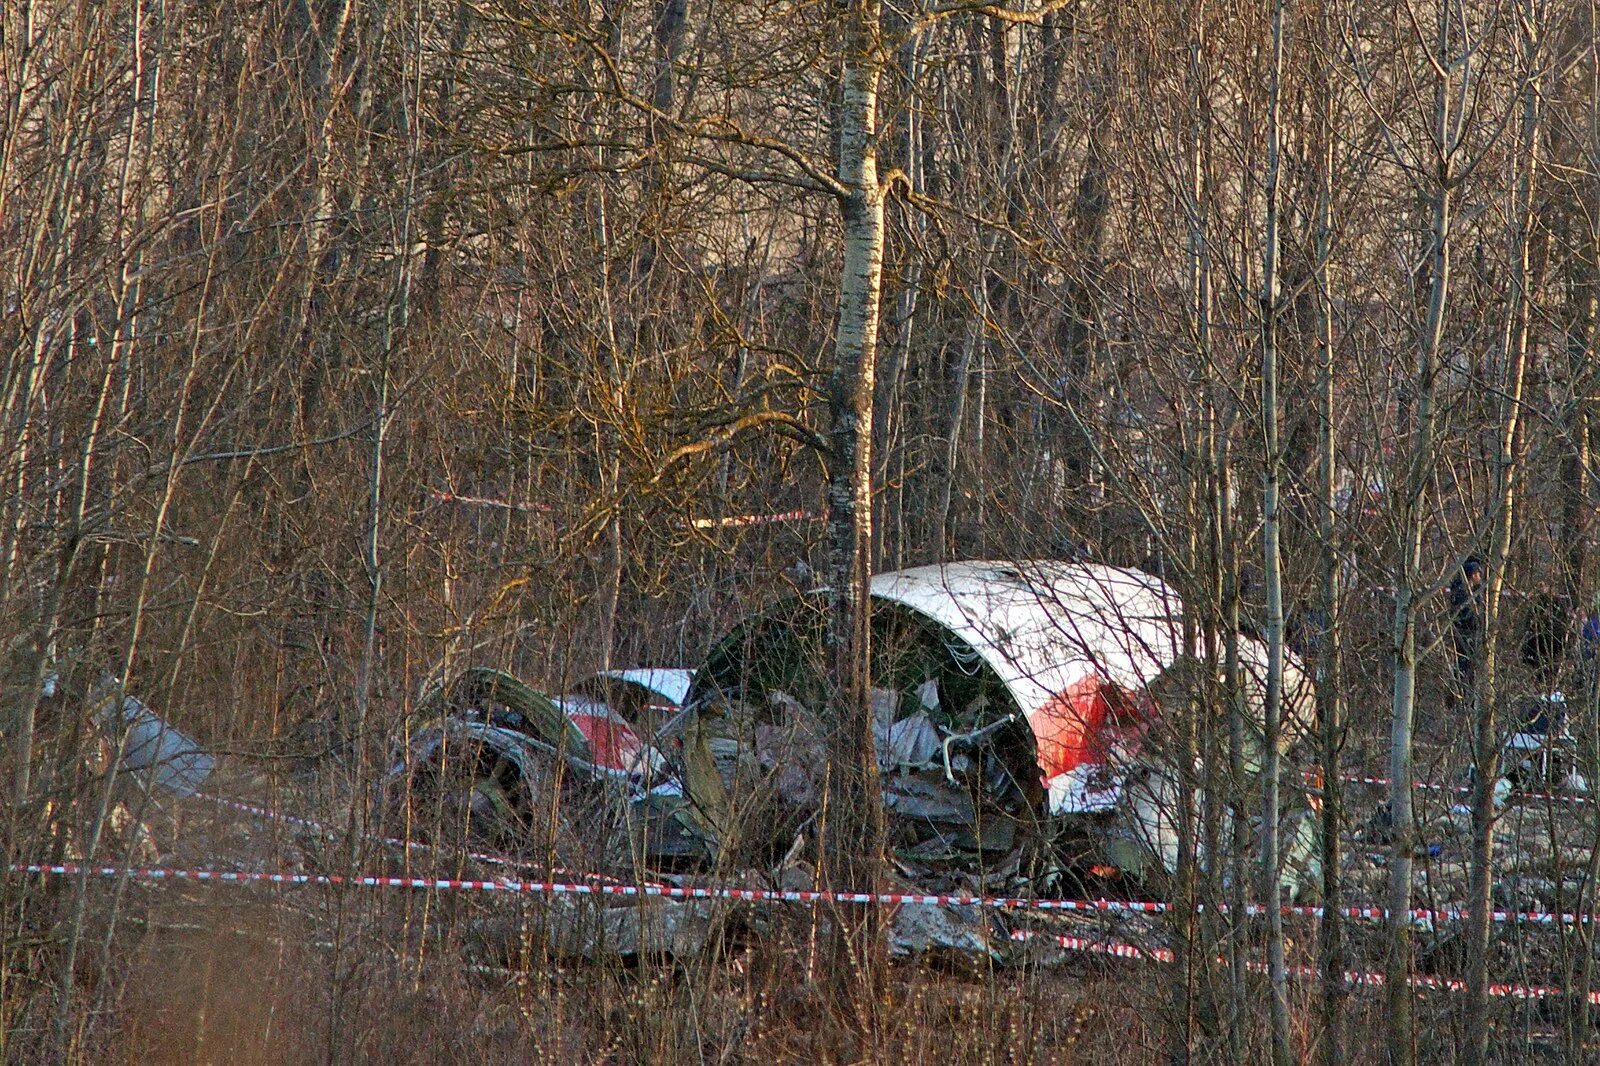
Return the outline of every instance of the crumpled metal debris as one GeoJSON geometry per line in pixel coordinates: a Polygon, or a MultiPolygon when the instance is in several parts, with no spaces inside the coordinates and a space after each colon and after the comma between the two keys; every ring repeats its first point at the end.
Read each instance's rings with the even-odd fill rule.
{"type": "MultiPolygon", "coordinates": [[[[1019,847],[1051,849],[1062,838],[1089,852],[1067,858],[1089,865],[1109,863],[1133,879],[1147,881],[1175,871],[1178,857],[1177,780],[1164,746],[1149,741],[1164,720],[1202,712],[1205,693],[1217,691],[1215,673],[1183,648],[1183,607],[1171,589],[1149,574],[1086,563],[1005,563],[963,562],[880,575],[873,580],[871,699],[873,738],[895,856],[915,871],[990,870],[1019,847]]],[[[814,595],[782,602],[739,625],[714,647],[691,688],[678,728],[687,741],[675,752],[685,799],[714,854],[755,859],[791,838],[795,825],[821,804],[829,751],[824,606],[814,595]],[[696,750],[710,755],[697,767],[689,765],[696,750]]],[[[1285,663],[1282,742],[1287,747],[1304,733],[1311,703],[1308,677],[1292,657],[1285,663]]],[[[1240,635],[1241,677],[1247,714],[1259,715],[1265,697],[1263,644],[1240,635]]],[[[1289,826],[1295,890],[1310,878],[1316,826],[1310,820],[1289,826]]],[[[1245,765],[1253,773],[1261,766],[1262,731],[1247,719],[1245,765]]]]}
{"type": "Polygon", "coordinates": [[[538,829],[541,848],[571,855],[619,855],[631,846],[665,859],[706,856],[705,827],[684,814],[678,775],[670,772],[652,737],[638,733],[650,714],[663,713],[667,696],[645,687],[645,681],[671,688],[685,683],[676,671],[635,671],[616,677],[602,674],[575,694],[549,698],[503,670],[474,665],[431,687],[417,707],[423,723],[409,734],[385,775],[379,802],[395,828],[432,842],[440,833],[518,851],[538,829]],[[628,695],[632,722],[600,697],[618,691],[628,695]],[[605,824],[582,824],[602,817],[605,824]]]}
{"type": "Polygon", "coordinates": [[[181,797],[192,796],[215,770],[216,760],[193,739],[170,725],[138,698],[127,694],[120,680],[107,674],[92,690],[90,696],[94,720],[113,745],[121,743],[120,769],[135,773],[148,784],[181,797]]]}
{"type": "MultiPolygon", "coordinates": [[[[1159,729],[1187,715],[1210,713],[1203,703],[1221,689],[1217,665],[1201,663],[1184,644],[1183,605],[1163,582],[1147,574],[1087,563],[969,563],[882,574],[872,583],[870,732],[888,821],[891,867],[921,891],[1025,895],[1073,883],[1070,868],[1154,885],[1175,871],[1178,859],[1178,772],[1159,729]]],[[[500,752],[519,777],[531,778],[523,757],[555,762],[621,799],[632,856],[660,869],[712,863],[718,868],[779,870],[805,846],[828,794],[834,722],[826,670],[825,603],[814,593],[782,602],[748,619],[716,644],[684,693],[625,697],[641,706],[620,714],[610,695],[638,680],[610,674],[566,697],[535,700],[508,675],[481,670],[440,698],[451,717],[420,736],[393,774],[417,773],[453,733],[500,752]]],[[[1008,950],[992,915],[913,905],[897,909],[889,939],[896,954],[942,949],[999,959],[1008,950]]],[[[1243,633],[1239,639],[1247,772],[1262,765],[1265,647],[1243,633]]],[[[1317,880],[1317,820],[1292,805],[1283,827],[1286,895],[1294,896],[1317,880]]],[[[1307,676],[1292,657],[1285,664],[1281,741],[1287,748],[1303,735],[1311,702],[1307,676]]],[[[609,939],[635,948],[658,943],[623,910],[571,944],[584,952],[609,939]]],[[[517,800],[532,812],[553,797],[528,794],[517,800]]]]}
{"type": "Polygon", "coordinates": [[[906,957],[937,952],[952,952],[966,956],[986,957],[995,962],[1005,962],[1009,945],[1003,930],[998,928],[992,916],[975,907],[922,904],[903,904],[896,909],[890,924],[888,943],[891,957],[906,957]]]}
{"type": "Polygon", "coordinates": [[[616,906],[596,906],[592,901],[555,897],[535,914],[548,946],[559,955],[584,958],[665,956],[690,957],[700,952],[721,928],[729,907],[714,901],[639,900],[616,906]]]}

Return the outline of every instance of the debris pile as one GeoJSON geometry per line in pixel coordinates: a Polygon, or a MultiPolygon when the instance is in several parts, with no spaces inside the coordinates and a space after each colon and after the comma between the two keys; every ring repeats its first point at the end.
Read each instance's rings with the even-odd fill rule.
{"type": "MultiPolygon", "coordinates": [[[[1178,859],[1180,790],[1226,778],[1234,808],[1221,812],[1223,838],[1254,848],[1254,793],[1264,750],[1266,648],[1249,634],[1238,634],[1237,704],[1219,705],[1227,686],[1187,643],[1183,604],[1164,582],[1141,572],[1080,562],[966,562],[883,574],[872,581],[870,731],[890,834],[883,888],[891,893],[1015,897],[1164,895],[1178,859]],[[1200,765],[1174,742],[1186,721],[1226,722],[1230,705],[1241,708],[1244,782],[1200,765]]],[[[818,889],[815,826],[825,797],[838,713],[831,704],[825,644],[826,596],[814,593],[783,600],[748,618],[715,643],[700,669],[606,670],[553,697],[498,669],[471,666],[426,691],[378,789],[380,843],[436,851],[449,861],[502,863],[582,878],[807,892],[818,889]]],[[[1521,794],[1532,783],[1587,793],[1550,696],[1516,727],[1539,743],[1508,744],[1508,778],[1497,783],[1497,903],[1519,910],[1569,910],[1596,876],[1590,821],[1521,794]]],[[[769,901],[603,895],[549,896],[540,907],[486,922],[538,922],[550,947],[567,955],[689,953],[735,926],[760,931],[791,920],[827,924],[827,910],[785,911],[769,901]]],[[[888,925],[891,951],[1004,961],[1038,957],[1050,940],[1016,935],[1021,925],[1041,934],[1094,938],[1114,919],[1120,940],[1159,947],[1161,925],[1148,914],[1009,913],[956,900],[894,902],[888,925]]],[[[91,692],[88,705],[112,755],[143,795],[193,796],[214,772],[217,759],[110,678],[91,692]]],[[[1419,808],[1418,905],[1447,910],[1465,901],[1470,818],[1454,789],[1440,788],[1419,808]]],[[[1296,789],[1292,761],[1285,766],[1282,898],[1312,901],[1321,880],[1315,789],[1296,789]]],[[[1392,829],[1381,810],[1352,834],[1342,874],[1348,901],[1383,899],[1392,829]]],[[[1313,711],[1310,679],[1292,654],[1284,664],[1282,751],[1292,759],[1313,711]]],[[[301,864],[327,865],[340,832],[308,821],[301,864]]],[[[1447,958],[1455,930],[1439,928],[1430,958],[1447,958]]]]}
{"type": "MultiPolygon", "coordinates": [[[[1206,710],[1202,666],[1184,647],[1183,605],[1167,585],[1145,573],[1085,563],[968,563],[881,574],[873,584],[871,729],[891,833],[891,876],[911,890],[976,894],[1047,894],[1080,886],[1087,871],[1124,885],[1158,886],[1176,868],[1178,771],[1164,733],[1174,716],[1206,710]]],[[[560,826],[543,844],[563,862],[578,858],[550,841],[594,840],[602,824],[613,837],[605,861],[660,871],[764,871],[769,882],[811,888],[808,834],[823,798],[831,728],[823,639],[825,598],[817,594],[782,601],[748,619],[717,643],[699,671],[621,671],[600,675],[551,700],[498,671],[470,669],[423,701],[431,722],[414,734],[390,774],[391,797],[404,795],[411,833],[447,823],[500,848],[560,826]]],[[[898,952],[946,948],[995,954],[1005,932],[954,908],[899,907],[890,939],[898,952]]],[[[1238,639],[1250,772],[1260,764],[1267,649],[1244,634],[1238,639]]],[[[1285,831],[1287,895],[1294,896],[1317,881],[1315,820],[1292,804],[1285,831]]],[[[1285,666],[1283,747],[1288,751],[1303,735],[1312,709],[1309,680],[1292,656],[1285,666]]]]}
{"type": "MultiPolygon", "coordinates": [[[[871,661],[873,732],[898,867],[906,876],[935,887],[964,881],[977,890],[1033,885],[1064,861],[1086,867],[1107,866],[1138,882],[1175,870],[1177,767],[1162,728],[1176,715],[1197,711],[1205,698],[1200,665],[1183,647],[1183,606],[1169,586],[1142,572],[1092,564],[967,562],[888,573],[874,579],[871,661]]],[[[786,848],[816,806],[828,730],[822,597],[801,597],[781,603],[744,623],[716,645],[697,674],[678,725],[684,797],[710,853],[758,860],[786,848]]],[[[1239,642],[1251,770],[1260,762],[1267,649],[1246,635],[1239,642]]],[[[1308,679],[1292,656],[1285,666],[1283,748],[1303,737],[1313,706],[1308,679]]]]}

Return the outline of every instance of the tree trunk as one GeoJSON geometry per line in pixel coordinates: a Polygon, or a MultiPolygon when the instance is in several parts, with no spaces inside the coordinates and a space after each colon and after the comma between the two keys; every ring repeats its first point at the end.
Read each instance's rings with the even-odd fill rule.
{"type": "Polygon", "coordinates": [[[1234,485],[1231,450],[1232,412],[1224,419],[1214,452],[1218,518],[1222,551],[1222,626],[1224,637],[1224,691],[1227,702],[1228,742],[1228,794],[1224,797],[1230,829],[1228,844],[1229,965],[1230,1059],[1235,1062],[1245,1061],[1248,1008],[1247,966],[1249,946],[1245,938],[1249,899],[1246,857],[1250,846],[1242,785],[1246,780],[1246,718],[1241,673],[1239,632],[1241,621],[1240,554],[1233,510],[1234,485]]]}
{"type": "Polygon", "coordinates": [[[1319,429],[1318,452],[1320,506],[1319,525],[1322,619],[1315,668],[1318,723],[1322,768],[1323,804],[1321,826],[1321,859],[1323,874],[1323,913],[1320,921],[1322,1050],[1324,1066],[1343,1066],[1345,1058],[1342,1024],[1345,999],[1341,869],[1342,788],[1339,771],[1342,724],[1340,602],[1336,502],[1336,399],[1334,387],[1333,312],[1328,263],[1332,247],[1332,208],[1336,122],[1333,115],[1334,93],[1331,73],[1325,65],[1322,71],[1321,151],[1315,241],[1315,278],[1319,365],[1319,429]]]}
{"type": "Polygon", "coordinates": [[[1273,10],[1262,287],[1260,296],[1262,401],[1264,461],[1262,516],[1263,524],[1263,572],[1267,605],[1266,636],[1268,658],[1265,688],[1261,848],[1262,899],[1266,906],[1273,1060],[1276,1066],[1293,1066],[1282,912],[1280,908],[1279,793],[1281,714],[1284,655],[1284,622],[1279,505],[1281,460],[1278,423],[1279,225],[1279,185],[1281,101],[1284,43],[1284,0],[1277,0],[1273,10]]]}
{"type": "Polygon", "coordinates": [[[1473,752],[1472,841],[1469,872],[1467,1040],[1463,1063],[1478,1066],[1488,1061],[1489,1023],[1489,953],[1494,850],[1494,786],[1499,774],[1499,747],[1496,722],[1497,672],[1496,627],[1511,547],[1518,476],[1518,432],[1527,359],[1530,297],[1529,240],[1533,219],[1533,193],[1536,176],[1540,114],[1536,70],[1539,48],[1535,11],[1526,9],[1521,24],[1524,48],[1521,170],[1509,249],[1513,275],[1503,343],[1505,375],[1500,391],[1499,433],[1494,480],[1495,499],[1481,636],[1483,663],[1472,696],[1476,706],[1473,752]]]}
{"type": "MultiPolygon", "coordinates": [[[[826,633],[830,656],[833,748],[821,830],[823,865],[830,890],[872,891],[877,884],[884,837],[884,822],[872,734],[869,686],[873,404],[885,230],[883,189],[877,172],[876,117],[881,70],[880,9],[877,0],[857,0],[849,13],[842,85],[838,176],[842,185],[843,253],[834,367],[828,395],[831,415],[828,544],[829,609],[826,633]]],[[[877,1007],[876,986],[882,974],[880,924],[876,908],[836,909],[833,919],[843,934],[844,959],[854,972],[855,1008],[869,1025],[877,1007]]]]}
{"type": "MultiPolygon", "coordinates": [[[[1393,839],[1389,886],[1388,952],[1385,992],[1389,1009],[1388,1048],[1392,1066],[1411,1066],[1415,1041],[1410,985],[1413,818],[1411,765],[1416,686],[1418,597],[1422,588],[1421,560],[1426,491],[1434,462],[1434,398],[1451,266],[1450,232],[1453,209],[1453,137],[1451,77],[1444,72],[1436,78],[1434,127],[1435,169],[1432,202],[1429,300],[1419,342],[1414,385],[1416,395],[1404,496],[1402,500],[1392,635],[1393,683],[1389,776],[1393,839]]],[[[1438,18],[1437,58],[1441,71],[1449,71],[1449,5],[1441,3],[1438,18]]]]}
{"type": "MultiPolygon", "coordinates": [[[[1209,716],[1185,706],[1180,726],[1178,766],[1203,768],[1199,782],[1188,772],[1179,772],[1179,856],[1174,898],[1179,918],[1173,930],[1177,960],[1172,986],[1173,1012],[1167,1059],[1176,1066],[1194,1061],[1195,1023],[1209,1039],[1216,1026],[1215,996],[1198,997],[1209,991],[1216,923],[1215,908],[1200,909],[1203,857],[1220,855],[1220,820],[1214,816],[1219,793],[1209,716]]],[[[1220,526],[1215,488],[1216,413],[1208,401],[1203,418],[1204,430],[1186,491],[1186,512],[1197,520],[1205,515],[1204,548],[1197,526],[1188,530],[1186,568],[1195,579],[1185,594],[1184,646],[1214,670],[1217,659],[1215,612],[1220,601],[1220,526]],[[1207,574],[1208,587],[1202,591],[1200,574],[1207,574]]],[[[1205,193],[1202,113],[1204,106],[1200,78],[1190,79],[1193,93],[1189,148],[1186,318],[1191,340],[1202,366],[1210,357],[1209,263],[1201,204],[1205,193]]],[[[1085,205],[1084,194],[1091,169],[1104,184],[1093,142],[1079,187],[1079,224],[1084,224],[1084,209],[1104,211],[1105,196],[1097,196],[1095,205],[1085,205]]],[[[1191,75],[1197,74],[1203,28],[1197,25],[1191,45],[1191,75]]],[[[1086,392],[1082,375],[1073,370],[1073,401],[1081,411],[1086,392]]],[[[1073,368],[1088,362],[1087,355],[1068,345],[1063,352],[1073,368]]],[[[1074,313],[1063,319],[1071,339],[1078,338],[1080,321],[1074,313]]],[[[1206,885],[1206,897],[1211,896],[1212,877],[1206,885]]],[[[1081,468],[1087,468],[1087,446],[1081,468]]],[[[1087,345],[1087,329],[1080,338],[1087,345]]]]}

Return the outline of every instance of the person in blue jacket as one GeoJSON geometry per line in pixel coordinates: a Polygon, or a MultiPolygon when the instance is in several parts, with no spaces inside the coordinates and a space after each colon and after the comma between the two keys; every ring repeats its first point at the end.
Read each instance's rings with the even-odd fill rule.
{"type": "Polygon", "coordinates": [[[1481,639],[1483,599],[1483,570],[1481,561],[1474,557],[1468,557],[1449,585],[1450,612],[1456,656],[1455,675],[1458,686],[1468,695],[1472,692],[1475,680],[1475,670],[1481,639]]]}

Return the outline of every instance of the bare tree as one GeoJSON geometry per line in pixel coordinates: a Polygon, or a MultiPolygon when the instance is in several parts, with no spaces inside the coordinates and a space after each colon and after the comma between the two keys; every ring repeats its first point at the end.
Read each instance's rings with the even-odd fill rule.
{"type": "Polygon", "coordinates": [[[1267,675],[1265,681],[1261,871],[1262,896],[1267,905],[1273,1055],[1276,1066],[1289,1066],[1293,1063],[1282,914],[1279,906],[1281,866],[1279,847],[1280,798],[1279,791],[1285,641],[1279,500],[1282,459],[1279,429],[1279,325],[1281,297],[1279,283],[1279,196],[1282,107],[1281,99],[1285,46],[1285,0],[1275,0],[1271,24],[1271,67],[1269,72],[1262,278],[1260,299],[1261,395],[1264,458],[1262,506],[1263,575],[1266,587],[1267,675]]]}
{"type": "Polygon", "coordinates": [[[1427,151],[1417,160],[1429,200],[1427,305],[1417,342],[1403,492],[1399,508],[1392,642],[1394,673],[1388,774],[1393,835],[1389,874],[1389,946],[1386,970],[1389,1060],[1397,1066],[1406,1066],[1414,1060],[1415,1036],[1411,998],[1411,905],[1414,832],[1412,756],[1419,655],[1417,633],[1420,602],[1429,584],[1423,572],[1422,556],[1427,500],[1437,438],[1435,403],[1451,276],[1451,238],[1463,119],[1456,110],[1457,66],[1469,45],[1459,39],[1452,3],[1442,0],[1436,6],[1433,39],[1427,44],[1433,84],[1433,117],[1427,151]]]}

